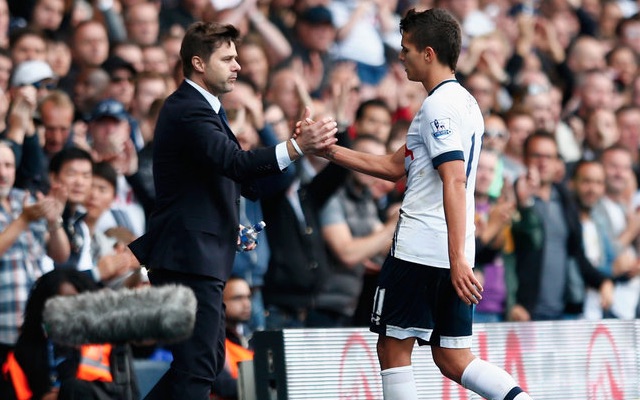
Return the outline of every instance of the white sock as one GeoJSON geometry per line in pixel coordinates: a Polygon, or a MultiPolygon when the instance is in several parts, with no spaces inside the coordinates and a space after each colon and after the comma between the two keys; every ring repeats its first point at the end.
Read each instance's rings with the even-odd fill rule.
{"type": "Polygon", "coordinates": [[[521,391],[514,379],[505,371],[490,363],[476,357],[465,369],[461,378],[461,382],[464,387],[475,392],[485,398],[491,400],[530,400],[529,395],[521,391]]]}
{"type": "Polygon", "coordinates": [[[384,400],[417,400],[417,389],[416,389],[412,366],[406,366],[391,368],[381,371],[383,392],[383,396],[384,400]]]}

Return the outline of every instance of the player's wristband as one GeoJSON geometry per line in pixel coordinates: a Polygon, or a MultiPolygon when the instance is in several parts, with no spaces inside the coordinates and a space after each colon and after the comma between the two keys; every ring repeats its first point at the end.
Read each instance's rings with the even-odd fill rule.
{"type": "Polygon", "coordinates": [[[297,152],[300,157],[304,156],[304,154],[294,138],[291,138],[290,141],[296,152],[297,152]]]}

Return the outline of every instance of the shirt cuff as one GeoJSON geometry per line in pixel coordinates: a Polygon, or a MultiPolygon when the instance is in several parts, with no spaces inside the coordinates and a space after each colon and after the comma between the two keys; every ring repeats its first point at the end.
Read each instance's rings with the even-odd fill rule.
{"type": "Polygon", "coordinates": [[[293,162],[290,157],[287,148],[287,141],[277,144],[275,149],[276,153],[276,156],[280,170],[282,171],[285,169],[293,162]]]}

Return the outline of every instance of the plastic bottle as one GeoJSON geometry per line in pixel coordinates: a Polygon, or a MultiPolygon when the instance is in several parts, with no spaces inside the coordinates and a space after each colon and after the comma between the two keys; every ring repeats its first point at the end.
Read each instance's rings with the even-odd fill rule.
{"type": "Polygon", "coordinates": [[[247,247],[251,246],[252,244],[257,243],[257,238],[259,233],[263,230],[266,225],[265,221],[261,221],[250,227],[245,227],[240,233],[240,243],[238,247],[239,251],[246,251],[247,247]]]}

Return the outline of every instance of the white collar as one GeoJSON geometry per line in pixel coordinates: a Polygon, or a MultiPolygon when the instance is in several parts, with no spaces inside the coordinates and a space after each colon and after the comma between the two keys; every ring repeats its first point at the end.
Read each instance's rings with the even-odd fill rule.
{"type": "Polygon", "coordinates": [[[211,106],[213,110],[217,113],[219,113],[221,107],[221,103],[219,99],[215,96],[199,85],[193,81],[189,79],[185,78],[185,81],[193,87],[204,96],[204,97],[211,106]]]}

